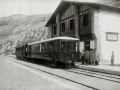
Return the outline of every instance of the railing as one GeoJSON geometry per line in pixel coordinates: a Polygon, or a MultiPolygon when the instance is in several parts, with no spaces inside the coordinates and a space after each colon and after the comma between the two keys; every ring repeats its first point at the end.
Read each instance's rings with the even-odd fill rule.
{"type": "Polygon", "coordinates": [[[91,33],[91,26],[88,26],[80,28],[79,32],[80,30],[80,34],[86,34],[91,33]]]}
{"type": "Polygon", "coordinates": [[[60,36],[67,36],[74,37],[75,35],[75,30],[68,30],[70,31],[62,32],[61,31],[60,36]]]}

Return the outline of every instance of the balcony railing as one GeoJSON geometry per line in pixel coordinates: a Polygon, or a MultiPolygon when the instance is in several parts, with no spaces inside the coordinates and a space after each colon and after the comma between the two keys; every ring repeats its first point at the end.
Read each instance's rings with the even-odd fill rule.
{"type": "Polygon", "coordinates": [[[75,30],[68,30],[70,31],[62,32],[61,31],[60,36],[65,36],[74,37],[75,35],[75,30]]]}

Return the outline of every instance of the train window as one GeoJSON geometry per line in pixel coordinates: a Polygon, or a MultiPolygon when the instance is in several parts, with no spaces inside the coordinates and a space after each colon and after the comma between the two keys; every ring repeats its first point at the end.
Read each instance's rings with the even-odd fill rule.
{"type": "Polygon", "coordinates": [[[46,51],[47,47],[46,42],[44,45],[44,51],[46,51]]]}
{"type": "Polygon", "coordinates": [[[47,43],[45,43],[45,51],[47,51],[47,47],[48,49],[47,44],[47,43]]]}
{"type": "Polygon", "coordinates": [[[37,44],[35,45],[36,47],[36,52],[37,50],[37,44]]]}
{"type": "Polygon", "coordinates": [[[31,51],[33,51],[33,46],[31,44],[31,51]]]}
{"type": "Polygon", "coordinates": [[[40,53],[40,48],[39,50],[40,46],[40,44],[38,44],[38,48],[37,48],[40,53]]]}
{"type": "Polygon", "coordinates": [[[32,46],[32,52],[33,50],[33,44],[32,46]]]}
{"type": "Polygon", "coordinates": [[[26,46],[26,50],[27,52],[27,48],[26,46]]]}
{"type": "Polygon", "coordinates": [[[36,51],[38,51],[38,45],[36,43],[36,51]]]}
{"type": "Polygon", "coordinates": [[[23,47],[23,52],[24,50],[24,45],[23,47]]]}
{"type": "Polygon", "coordinates": [[[32,45],[32,51],[34,51],[34,45],[32,45]]]}
{"type": "Polygon", "coordinates": [[[53,42],[49,42],[49,51],[52,51],[53,49],[53,42]]]}
{"type": "Polygon", "coordinates": [[[34,51],[34,48],[32,44],[32,51],[34,51]]]}
{"type": "Polygon", "coordinates": [[[40,50],[39,50],[41,53],[41,43],[40,46],[40,50]]]}
{"type": "Polygon", "coordinates": [[[54,51],[57,52],[58,50],[58,41],[55,41],[54,44],[54,51]]]}
{"type": "Polygon", "coordinates": [[[35,45],[35,51],[37,51],[37,45],[35,45]]]}
{"type": "Polygon", "coordinates": [[[41,51],[44,51],[45,47],[44,43],[42,43],[41,46],[41,51]]]}
{"type": "Polygon", "coordinates": [[[36,45],[34,45],[34,51],[36,51],[36,45]]]}
{"type": "Polygon", "coordinates": [[[66,51],[66,41],[61,41],[61,51],[66,51]]]}
{"type": "Polygon", "coordinates": [[[67,51],[72,51],[72,42],[67,42],[67,51]]]}
{"type": "Polygon", "coordinates": [[[49,51],[49,43],[47,41],[46,46],[46,51],[49,51]]]}
{"type": "Polygon", "coordinates": [[[36,45],[34,45],[34,51],[36,51],[36,45]]]}
{"type": "Polygon", "coordinates": [[[77,51],[78,47],[78,46],[77,42],[73,42],[73,43],[72,47],[73,51],[77,51]]]}
{"type": "Polygon", "coordinates": [[[39,52],[39,44],[37,44],[37,52],[39,52]]]}
{"type": "Polygon", "coordinates": [[[37,50],[38,46],[36,43],[36,51],[38,51],[38,48],[37,50]]]}
{"type": "Polygon", "coordinates": [[[35,48],[33,44],[32,47],[33,50],[31,51],[35,51],[35,48]]]}

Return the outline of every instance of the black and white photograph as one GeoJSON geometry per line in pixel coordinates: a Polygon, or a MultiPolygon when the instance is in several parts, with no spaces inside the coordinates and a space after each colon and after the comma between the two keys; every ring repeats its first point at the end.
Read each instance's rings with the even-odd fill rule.
{"type": "Polygon", "coordinates": [[[120,90],[120,0],[0,0],[0,90],[120,90]]]}

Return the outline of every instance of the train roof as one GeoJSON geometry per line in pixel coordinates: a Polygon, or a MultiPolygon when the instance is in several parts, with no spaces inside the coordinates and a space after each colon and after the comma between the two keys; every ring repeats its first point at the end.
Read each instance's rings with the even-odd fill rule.
{"type": "Polygon", "coordinates": [[[24,44],[19,44],[15,47],[18,48],[19,48],[24,46],[28,43],[24,44]]]}
{"type": "Polygon", "coordinates": [[[57,40],[71,40],[76,41],[80,39],[76,38],[69,37],[63,36],[65,37],[57,37],[48,39],[41,41],[34,42],[32,43],[28,43],[28,45],[31,45],[39,43],[47,42],[57,40]]]}

